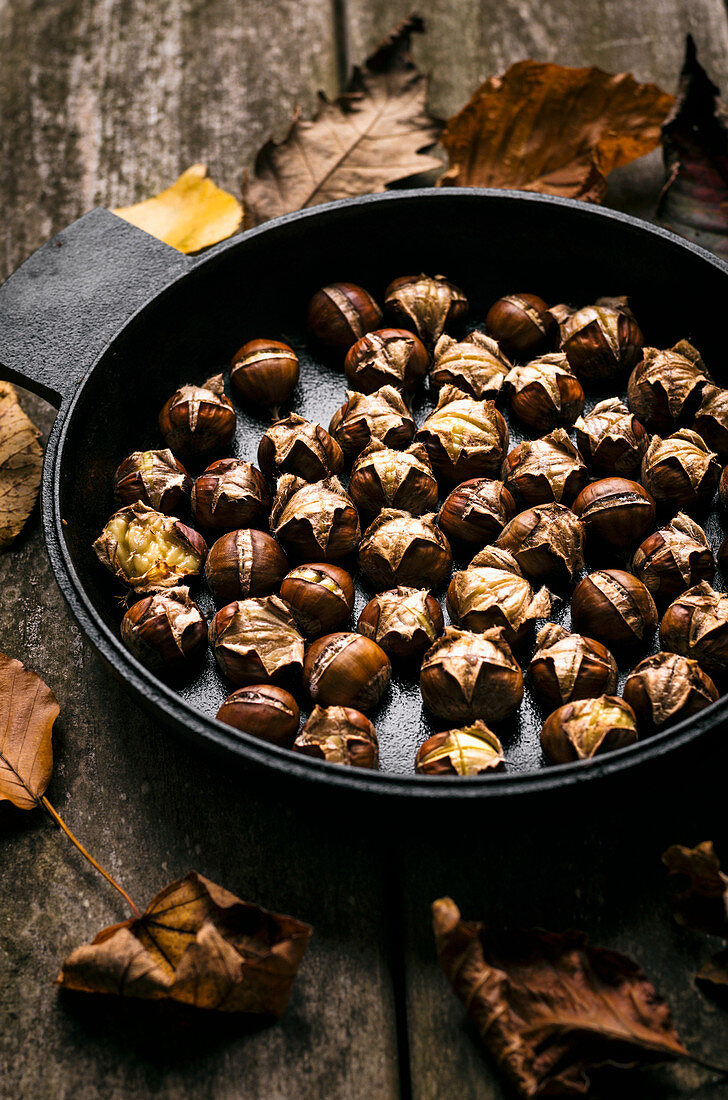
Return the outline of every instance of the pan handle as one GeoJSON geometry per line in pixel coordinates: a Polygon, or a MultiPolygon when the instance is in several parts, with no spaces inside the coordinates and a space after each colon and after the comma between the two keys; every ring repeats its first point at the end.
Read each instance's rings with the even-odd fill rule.
{"type": "Polygon", "coordinates": [[[158,292],[193,265],[186,256],[102,208],[96,208],[66,228],[34,252],[0,288],[0,377],[33,391],[57,407],[72,396],[84,375],[127,320],[158,292]]]}

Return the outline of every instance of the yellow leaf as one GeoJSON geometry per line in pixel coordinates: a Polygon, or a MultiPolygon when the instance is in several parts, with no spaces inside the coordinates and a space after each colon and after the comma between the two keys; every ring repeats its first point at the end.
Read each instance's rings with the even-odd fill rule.
{"type": "Polygon", "coordinates": [[[239,228],[242,218],[242,206],[233,195],[219,188],[208,176],[207,165],[197,164],[186,170],[171,186],[155,196],[132,206],[114,209],[115,214],[184,253],[193,253],[229,237],[239,228]]]}

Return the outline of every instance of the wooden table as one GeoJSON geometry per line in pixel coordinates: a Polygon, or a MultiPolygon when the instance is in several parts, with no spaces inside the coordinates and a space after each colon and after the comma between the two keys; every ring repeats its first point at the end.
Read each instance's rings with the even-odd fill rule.
{"type": "MultiPolygon", "coordinates": [[[[503,1096],[434,960],[428,905],[439,893],[452,893],[468,916],[492,915],[525,925],[585,928],[597,942],[632,952],[671,1001],[685,1043],[705,1057],[726,1061],[728,1015],[690,987],[690,975],[709,950],[703,940],[673,927],[658,855],[667,844],[720,836],[722,801],[702,788],[698,763],[656,816],[625,825],[623,804],[558,826],[547,812],[535,837],[492,815],[465,825],[449,820],[380,820],[375,811],[329,812],[284,802],[167,735],[140,712],[84,643],[55,586],[36,518],[14,549],[0,557],[0,647],[42,674],[61,701],[51,799],[92,852],[143,904],[165,882],[194,868],[242,896],[311,921],[316,931],[281,1025],[245,1033],[232,1021],[171,1022],[166,1015],[131,1003],[98,1003],[58,994],[52,983],[62,958],[101,927],[125,916],[122,903],[41,814],[0,809],[0,1096],[53,1098],[200,1097],[284,1100],[494,1098],[503,1096]],[[561,854],[561,873],[541,859],[539,846],[561,854]]],[[[204,159],[220,184],[234,191],[252,154],[269,133],[282,134],[295,102],[310,110],[317,87],[334,94],[339,76],[409,9],[409,0],[308,0],[134,0],[0,0],[0,277],[5,277],[48,236],[93,206],[127,204],[168,184],[184,167],[204,159]]],[[[524,57],[625,70],[674,90],[688,29],[714,79],[728,89],[728,21],[722,0],[630,0],[426,1],[429,35],[415,45],[419,61],[432,71],[432,107],[443,116],[458,108],[481,79],[524,57]]],[[[728,1085],[687,1068],[638,1078],[635,1096],[728,1098],[728,1085]]],[[[643,182],[660,172],[655,154],[614,181],[611,200],[648,213],[643,182]]],[[[23,404],[47,432],[54,412],[27,394],[23,404]]],[[[627,1087],[608,1076],[599,1095],[610,1096],[627,1087]]]]}

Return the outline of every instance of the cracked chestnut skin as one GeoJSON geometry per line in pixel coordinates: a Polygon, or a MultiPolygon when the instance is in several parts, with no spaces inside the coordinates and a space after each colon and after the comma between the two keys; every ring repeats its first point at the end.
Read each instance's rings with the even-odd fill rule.
{"type": "Polygon", "coordinates": [[[315,482],[342,471],[344,464],[343,452],[334,438],[319,424],[310,422],[292,412],[288,417],[277,421],[263,434],[258,447],[258,461],[261,469],[268,477],[275,477],[287,473],[297,476],[308,482],[315,482]]]}
{"type": "Polygon", "coordinates": [[[234,458],[227,458],[212,463],[196,480],[192,489],[191,506],[194,518],[201,526],[220,529],[267,526],[267,517],[271,501],[265,480],[261,472],[250,463],[234,458]]]}
{"type": "Polygon", "coordinates": [[[639,542],[653,525],[656,513],[655,502],[645,488],[639,483],[625,478],[609,477],[588,484],[574,501],[573,510],[583,523],[590,538],[603,542],[616,549],[625,549],[639,542]]]}
{"type": "Polygon", "coordinates": [[[316,292],[309,302],[307,316],[309,331],[316,340],[325,346],[346,351],[366,333],[379,327],[382,320],[382,312],[372,296],[362,287],[352,283],[338,282],[327,285],[316,292]]]}
{"type": "Polygon", "coordinates": [[[306,652],[303,671],[304,684],[312,701],[323,706],[345,706],[366,712],[376,706],[389,685],[391,677],[391,661],[379,644],[360,634],[351,632],[337,632],[318,639],[309,646],[306,652]]]}
{"type": "Polygon", "coordinates": [[[604,569],[596,571],[580,581],[574,592],[571,605],[572,621],[579,632],[595,638],[611,648],[616,647],[630,648],[647,643],[654,633],[658,619],[657,610],[652,597],[645,585],[633,575],[621,569],[604,569]]]}
{"type": "Polygon", "coordinates": [[[114,476],[116,498],[123,504],[132,504],[138,501],[166,515],[178,515],[188,504],[193,483],[184,466],[174,456],[170,449],[137,451],[128,456],[118,467],[114,476]]]}
{"type": "Polygon", "coordinates": [[[186,384],[179,388],[162,407],[159,416],[159,427],[166,444],[176,455],[194,457],[206,455],[213,451],[224,451],[231,442],[236,427],[236,415],[232,404],[224,393],[222,374],[210,378],[202,385],[186,384]]]}
{"type": "Polygon", "coordinates": [[[309,637],[332,633],[345,627],[351,615],[354,603],[354,587],[352,579],[348,572],[342,568],[328,563],[308,563],[293,568],[283,579],[280,589],[280,595],[290,606],[301,630],[309,637]]]}
{"type": "Polygon", "coordinates": [[[539,354],[548,350],[553,343],[557,332],[556,322],[549,310],[548,304],[539,296],[528,293],[519,293],[502,297],[492,304],[486,316],[486,327],[489,334],[494,337],[508,354],[520,357],[539,354]]]}
{"type": "Polygon", "coordinates": [[[515,515],[504,528],[495,541],[495,546],[509,551],[514,557],[525,576],[533,583],[550,583],[557,586],[563,586],[572,582],[584,565],[584,526],[573,511],[566,506],[555,503],[535,505],[515,515]]]}
{"type": "Polygon", "coordinates": [[[639,475],[641,461],[649,441],[648,433],[642,424],[618,398],[609,398],[597,403],[586,416],[578,418],[574,423],[577,446],[585,462],[595,474],[632,478],[639,475]]]}
{"type": "Polygon", "coordinates": [[[265,741],[287,748],[291,747],[297,732],[300,718],[299,709],[295,699],[289,692],[272,684],[258,684],[239,688],[224,701],[217,714],[217,719],[232,727],[265,741]]]}
{"type": "Polygon", "coordinates": [[[357,626],[359,632],[377,642],[391,658],[411,658],[425,651],[443,631],[444,622],[439,603],[425,590],[402,586],[376,595],[366,604],[360,615],[357,626]]]}
{"type": "Polygon", "coordinates": [[[123,643],[145,666],[154,671],[175,674],[185,670],[204,653],[208,634],[206,621],[196,603],[189,598],[189,591],[185,586],[154,592],[135,602],[126,612],[122,620],[120,630],[123,643]]]}
{"type": "Polygon", "coordinates": [[[462,291],[442,275],[422,275],[398,277],[390,284],[385,293],[385,308],[388,314],[405,327],[413,329],[425,344],[434,344],[448,326],[462,319],[468,311],[468,302],[462,291]]]}
{"type": "Polygon", "coordinates": [[[645,584],[656,599],[671,599],[703,580],[710,581],[715,574],[715,559],[704,532],[700,526],[684,513],[678,513],[671,522],[649,535],[636,550],[632,562],[632,571],[645,584]]]}
{"type": "Polygon", "coordinates": [[[443,634],[424,655],[420,676],[420,687],[425,704],[437,718],[447,721],[471,722],[480,718],[486,721],[499,721],[512,716],[517,710],[523,698],[523,679],[521,671],[501,630],[491,630],[477,634],[449,626],[443,634]]]}
{"type": "Polygon", "coordinates": [[[273,339],[253,339],[242,346],[233,357],[230,368],[231,383],[236,396],[241,400],[269,408],[276,408],[288,398],[299,380],[299,363],[295,351],[287,344],[273,339]]]}
{"type": "Polygon", "coordinates": [[[697,660],[708,675],[721,684],[725,684],[728,665],[728,596],[724,593],[715,591],[705,580],[678,596],[667,608],[660,624],[660,645],[663,650],[681,654],[697,660]]]}
{"type": "Polygon", "coordinates": [[[348,350],[345,361],[345,373],[351,389],[368,395],[387,383],[407,393],[411,393],[427,374],[429,355],[423,343],[415,334],[404,329],[384,328],[365,334],[348,350]]]}
{"type": "Polygon", "coordinates": [[[571,368],[578,378],[589,382],[598,381],[610,381],[623,372],[631,369],[642,357],[643,335],[625,300],[622,306],[613,306],[614,299],[600,299],[592,306],[587,306],[575,311],[560,325],[561,349],[565,354],[571,368]]]}
{"type": "Polygon", "coordinates": [[[435,589],[445,580],[452,564],[452,553],[447,539],[435,524],[435,516],[431,514],[415,517],[406,512],[384,508],[364,532],[359,549],[359,565],[368,581],[377,590],[391,589],[401,585],[416,586],[426,581],[428,588],[435,589]]]}
{"type": "Polygon", "coordinates": [[[409,512],[414,515],[433,512],[437,508],[438,496],[438,486],[425,448],[418,444],[412,444],[405,452],[386,447],[379,440],[373,440],[357,458],[352,469],[348,490],[361,515],[373,519],[385,507],[409,512]]]}
{"type": "Polygon", "coordinates": [[[367,717],[355,708],[344,706],[316,706],[293,743],[293,751],[335,764],[372,769],[378,767],[379,749],[375,727],[367,717]]]}
{"type": "Polygon", "coordinates": [[[482,721],[478,720],[465,727],[436,733],[424,742],[417,751],[414,770],[419,774],[430,776],[457,775],[461,776],[478,775],[503,769],[504,759],[503,748],[499,739],[482,721]]]}
{"type": "Polygon", "coordinates": [[[537,635],[537,648],[528,668],[534,690],[542,703],[552,709],[576,700],[614,693],[617,687],[618,671],[615,659],[606,647],[594,639],[570,632],[555,623],[548,623],[537,635]]]}
{"type": "Polygon", "coordinates": [[[651,733],[690,717],[717,700],[719,693],[711,678],[701,669],[698,662],[679,654],[664,652],[658,652],[639,663],[630,673],[623,690],[623,697],[635,712],[640,730],[651,733]]]}
{"type": "Polygon", "coordinates": [[[630,706],[619,696],[603,695],[597,698],[590,698],[568,703],[554,711],[547,719],[542,729],[541,742],[544,753],[550,764],[561,764],[582,760],[632,744],[638,740],[636,717],[630,706]]]}
{"type": "Polygon", "coordinates": [[[276,541],[269,535],[256,529],[248,528],[229,532],[219,538],[210,549],[205,565],[205,578],[218,607],[239,599],[269,595],[277,590],[288,569],[287,559],[276,541]]]}
{"type": "Polygon", "coordinates": [[[516,513],[516,505],[513,497],[502,481],[481,477],[467,480],[456,486],[446,498],[438,515],[438,525],[451,540],[468,545],[483,545],[494,541],[516,513]]]}

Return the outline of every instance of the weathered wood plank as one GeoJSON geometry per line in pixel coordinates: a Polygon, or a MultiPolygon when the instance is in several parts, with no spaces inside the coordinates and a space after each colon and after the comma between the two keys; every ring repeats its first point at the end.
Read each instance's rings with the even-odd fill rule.
{"type": "MultiPolygon", "coordinates": [[[[0,806],[0,1035],[1,1095],[120,1099],[131,1096],[293,1099],[363,1095],[384,1100],[398,1093],[394,1011],[386,954],[385,911],[376,852],[365,829],[348,834],[255,790],[216,763],[171,739],[136,708],[82,641],[52,578],[36,517],[18,547],[0,558],[0,646],[42,674],[58,695],[63,710],[55,740],[58,765],[48,796],[93,853],[143,904],[167,881],[193,867],[242,896],[310,920],[316,931],[282,1024],[246,1035],[233,1021],[176,1022],[145,1008],[59,995],[51,985],[64,955],[103,926],[125,915],[116,895],[93,873],[48,820],[0,806]]],[[[317,86],[334,91],[335,56],[328,0],[299,5],[295,1],[143,0],[132,5],[120,0],[22,0],[0,6],[0,274],[2,278],[51,233],[95,204],[129,203],[166,184],[191,162],[207,160],[217,181],[235,191],[243,165],[272,130],[281,133],[297,98],[310,108],[317,86]]],[[[35,398],[24,397],[24,406],[48,430],[53,412],[35,398]]]]}

